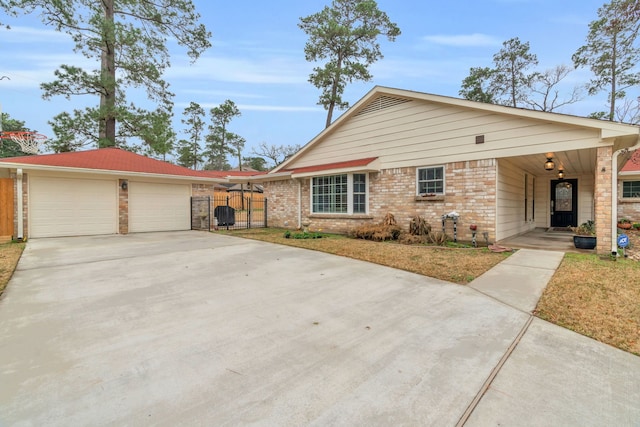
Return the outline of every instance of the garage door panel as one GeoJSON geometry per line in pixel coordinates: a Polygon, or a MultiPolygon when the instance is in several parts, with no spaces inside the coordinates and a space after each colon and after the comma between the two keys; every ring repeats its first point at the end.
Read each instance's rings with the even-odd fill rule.
{"type": "Polygon", "coordinates": [[[43,177],[32,177],[30,181],[29,213],[30,221],[30,237],[46,237],[88,235],[113,234],[117,232],[117,183],[113,180],[78,179],[43,177]]]}
{"type": "Polygon", "coordinates": [[[129,231],[135,232],[187,230],[191,229],[190,204],[190,185],[178,184],[164,184],[140,182],[129,182],[129,231]]]}

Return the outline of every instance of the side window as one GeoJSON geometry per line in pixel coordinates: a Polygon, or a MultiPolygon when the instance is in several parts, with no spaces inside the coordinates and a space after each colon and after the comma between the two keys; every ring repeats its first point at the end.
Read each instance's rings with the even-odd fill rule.
{"type": "Polygon", "coordinates": [[[366,213],[366,203],[367,199],[366,194],[366,174],[353,174],[353,213],[366,213]]]}
{"type": "Polygon", "coordinates": [[[640,198],[640,181],[623,181],[623,187],[622,198],[640,198]]]}
{"type": "Polygon", "coordinates": [[[431,194],[444,195],[444,166],[438,166],[434,167],[417,168],[417,195],[426,194],[431,194]]]}

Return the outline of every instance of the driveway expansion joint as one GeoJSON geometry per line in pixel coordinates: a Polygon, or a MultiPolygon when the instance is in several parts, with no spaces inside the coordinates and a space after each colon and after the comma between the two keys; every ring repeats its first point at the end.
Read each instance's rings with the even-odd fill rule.
{"type": "Polygon", "coordinates": [[[496,377],[500,372],[502,368],[514,351],[522,339],[529,328],[534,318],[534,315],[530,315],[522,328],[492,371],[478,392],[465,411],[456,425],[456,427],[460,427],[464,426],[475,409],[480,403],[483,397],[490,387],[496,377]]]}

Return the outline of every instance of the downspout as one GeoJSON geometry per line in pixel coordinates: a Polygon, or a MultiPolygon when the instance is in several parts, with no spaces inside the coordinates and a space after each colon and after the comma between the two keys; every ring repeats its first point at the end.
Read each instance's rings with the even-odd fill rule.
{"type": "Polygon", "coordinates": [[[617,160],[619,155],[622,154],[632,153],[640,148],[640,140],[639,138],[635,145],[628,148],[621,149],[614,152],[612,156],[612,208],[611,231],[612,240],[611,245],[611,256],[617,256],[618,252],[617,233],[617,218],[618,202],[617,198],[618,188],[618,167],[617,160]]]}
{"type": "Polygon", "coordinates": [[[20,167],[16,172],[17,182],[16,194],[17,210],[17,240],[22,241],[24,237],[24,232],[23,209],[23,200],[24,202],[23,193],[23,171],[20,167]]]}
{"type": "Polygon", "coordinates": [[[302,227],[302,184],[300,179],[297,179],[298,187],[298,222],[297,229],[301,229],[302,227]]]}

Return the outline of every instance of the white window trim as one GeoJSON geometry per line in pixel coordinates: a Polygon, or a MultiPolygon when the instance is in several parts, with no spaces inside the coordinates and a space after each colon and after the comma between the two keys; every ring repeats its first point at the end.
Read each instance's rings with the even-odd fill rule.
{"type": "Polygon", "coordinates": [[[428,166],[421,166],[416,168],[416,172],[415,177],[416,175],[415,188],[416,196],[420,196],[422,195],[419,191],[419,172],[421,169],[438,168],[442,168],[443,174],[443,179],[442,177],[443,185],[443,193],[435,193],[436,195],[441,196],[445,195],[446,191],[446,169],[445,165],[430,165],[428,166]]]}
{"type": "Polygon", "coordinates": [[[310,187],[309,191],[310,213],[312,215],[333,215],[337,216],[352,215],[368,215],[369,211],[369,173],[365,172],[352,172],[350,173],[342,173],[321,175],[317,175],[310,178],[309,183],[310,187]],[[328,176],[338,176],[341,175],[347,175],[347,212],[314,212],[313,193],[313,179],[316,178],[328,176]],[[354,205],[353,200],[354,191],[353,193],[353,174],[361,174],[365,175],[365,212],[359,212],[354,214],[353,209],[354,205]]]}

